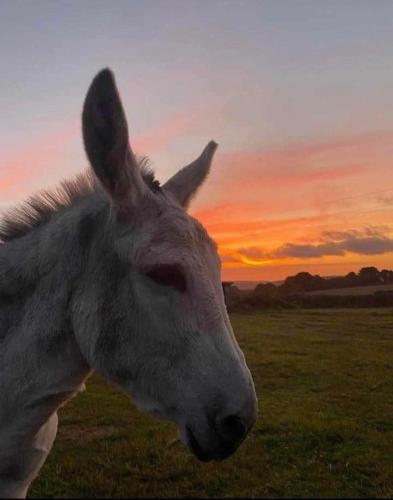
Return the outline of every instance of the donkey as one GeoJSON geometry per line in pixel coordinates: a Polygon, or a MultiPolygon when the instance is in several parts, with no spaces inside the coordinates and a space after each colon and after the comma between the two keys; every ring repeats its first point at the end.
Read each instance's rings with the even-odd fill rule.
{"type": "Polygon", "coordinates": [[[95,370],[130,396],[140,410],[155,413],[175,423],[181,439],[201,461],[222,460],[234,452],[246,436],[256,419],[257,403],[253,381],[235,337],[226,310],[220,278],[220,262],[215,244],[201,225],[186,212],[190,201],[207,176],[217,144],[211,141],[199,157],[160,186],[144,160],[137,160],[129,144],[128,126],[112,72],[105,68],[93,79],[84,102],[82,124],[84,145],[91,169],[72,180],[64,181],[57,190],[44,192],[3,216],[0,228],[0,405],[0,497],[24,498],[32,481],[38,474],[54,443],[58,423],[57,410],[82,389],[88,376],[95,370]]]}

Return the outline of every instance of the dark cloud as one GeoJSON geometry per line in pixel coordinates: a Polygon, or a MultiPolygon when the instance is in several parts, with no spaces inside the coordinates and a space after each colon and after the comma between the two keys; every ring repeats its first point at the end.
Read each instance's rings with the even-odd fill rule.
{"type": "Polygon", "coordinates": [[[277,249],[271,256],[277,258],[287,257],[308,258],[319,257],[333,255],[341,256],[348,252],[363,255],[379,255],[393,251],[393,239],[377,237],[351,237],[339,242],[335,241],[327,243],[314,245],[312,244],[294,244],[288,243],[277,249]]]}
{"type": "Polygon", "coordinates": [[[360,236],[363,234],[356,230],[351,230],[347,231],[323,231],[320,235],[322,239],[330,241],[341,241],[345,239],[360,236]]]}
{"type": "Polygon", "coordinates": [[[330,241],[342,241],[353,238],[376,237],[385,238],[390,229],[387,225],[383,225],[379,226],[370,226],[360,229],[362,230],[354,229],[346,231],[325,231],[321,232],[321,238],[330,241]]]}
{"type": "MultiPolygon", "coordinates": [[[[393,238],[388,237],[389,230],[389,226],[371,226],[366,228],[343,231],[325,231],[320,234],[321,243],[309,244],[287,243],[276,249],[268,252],[256,247],[239,248],[238,254],[253,259],[275,259],[292,257],[295,258],[316,258],[326,256],[342,256],[348,253],[352,253],[360,255],[381,255],[389,252],[393,252],[393,238]]],[[[233,257],[222,257],[223,262],[235,262],[240,260],[233,257]]]]}
{"type": "Polygon", "coordinates": [[[347,231],[326,231],[321,233],[322,243],[312,244],[303,244],[289,243],[285,244],[274,251],[268,256],[271,258],[295,257],[298,258],[312,258],[332,255],[341,256],[347,253],[352,253],[362,255],[378,255],[390,252],[393,252],[393,239],[386,235],[390,228],[386,226],[373,226],[364,228],[360,230],[355,229],[347,231]]]}
{"type": "Polygon", "coordinates": [[[366,237],[362,238],[351,238],[342,243],[345,245],[345,250],[349,252],[364,255],[377,255],[387,253],[393,251],[393,239],[388,238],[384,237],[366,237]]]}
{"type": "Polygon", "coordinates": [[[321,257],[331,255],[344,255],[347,253],[354,253],[360,255],[379,255],[393,251],[393,239],[388,236],[389,226],[373,226],[360,229],[354,229],[347,231],[325,231],[321,233],[322,243],[309,244],[287,243],[268,254],[257,248],[242,249],[242,253],[248,257],[277,259],[288,257],[296,257],[302,259],[309,259],[315,257],[321,257]]]}
{"type": "Polygon", "coordinates": [[[239,254],[252,259],[259,259],[265,257],[265,254],[259,248],[255,247],[249,247],[245,248],[241,248],[238,250],[239,254]]]}
{"type": "Polygon", "coordinates": [[[277,258],[288,257],[309,258],[316,257],[321,257],[325,255],[342,255],[346,252],[334,242],[332,243],[312,245],[314,244],[298,244],[288,243],[279,248],[275,251],[273,255],[277,258]]]}

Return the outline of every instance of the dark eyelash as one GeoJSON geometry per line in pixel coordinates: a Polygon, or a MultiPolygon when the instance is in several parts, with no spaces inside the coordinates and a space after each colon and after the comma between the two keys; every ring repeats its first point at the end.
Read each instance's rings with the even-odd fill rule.
{"type": "Polygon", "coordinates": [[[157,266],[149,270],[144,274],[157,283],[163,286],[170,286],[182,292],[186,291],[186,281],[184,275],[182,271],[178,266],[174,265],[164,265],[160,266],[157,266]]]}

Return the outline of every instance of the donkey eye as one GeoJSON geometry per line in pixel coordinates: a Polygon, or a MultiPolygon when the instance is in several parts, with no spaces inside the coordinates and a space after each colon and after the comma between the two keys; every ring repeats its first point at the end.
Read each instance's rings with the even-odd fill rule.
{"type": "Polygon", "coordinates": [[[157,283],[164,286],[170,286],[180,291],[185,291],[186,287],[186,283],[184,275],[182,271],[178,266],[174,265],[167,265],[163,266],[158,266],[151,269],[144,274],[157,283]]]}

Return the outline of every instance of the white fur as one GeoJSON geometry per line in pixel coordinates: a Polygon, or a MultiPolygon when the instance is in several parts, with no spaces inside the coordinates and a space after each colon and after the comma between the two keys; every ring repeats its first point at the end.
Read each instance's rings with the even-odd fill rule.
{"type": "Polygon", "coordinates": [[[197,160],[183,169],[165,184],[157,195],[145,186],[135,163],[126,165],[132,158],[128,143],[127,125],[112,75],[106,69],[96,77],[89,91],[83,114],[85,146],[93,168],[111,201],[116,219],[110,242],[103,238],[100,256],[113,259],[105,261],[108,270],[113,262],[121,263],[124,274],[115,284],[122,287],[117,296],[113,288],[105,289],[104,278],[111,279],[94,259],[85,260],[81,278],[64,274],[69,258],[77,259],[78,229],[86,214],[101,213],[106,202],[101,192],[70,205],[41,228],[31,231],[24,238],[6,243],[4,252],[0,252],[0,265],[11,273],[26,260],[38,262],[40,276],[31,299],[20,306],[27,308],[5,332],[0,345],[0,497],[23,498],[52,448],[57,429],[57,409],[81,389],[92,368],[119,385],[132,397],[141,409],[157,413],[176,423],[183,439],[201,459],[222,459],[234,451],[254,423],[256,416],[256,398],[252,378],[233,333],[224,302],[217,248],[202,226],[186,213],[184,209],[207,175],[216,146],[212,141],[197,160]],[[171,286],[163,286],[148,277],[146,271],[155,265],[180,265],[188,286],[182,292],[171,286]],[[106,316],[115,318],[108,330],[117,324],[126,325],[114,333],[102,329],[106,316]],[[102,318],[103,294],[109,291],[104,300],[113,308],[102,318]],[[99,147],[103,132],[109,134],[103,144],[110,144],[111,151],[99,147]],[[236,434],[236,418],[244,424],[240,436],[236,434]],[[40,282],[53,279],[40,288],[40,282]],[[194,440],[200,448],[195,452],[194,440]],[[226,418],[229,429],[223,426],[226,418]]]}

